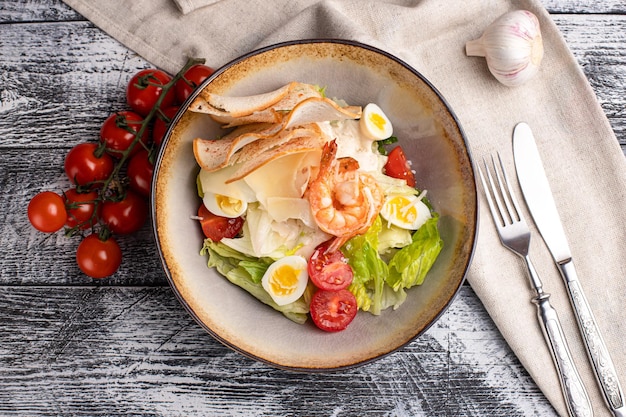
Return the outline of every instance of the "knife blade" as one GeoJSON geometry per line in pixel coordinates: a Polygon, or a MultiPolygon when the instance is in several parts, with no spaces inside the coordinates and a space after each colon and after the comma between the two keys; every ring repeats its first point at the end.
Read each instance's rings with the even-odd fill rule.
{"type": "Polygon", "coordinates": [[[626,417],[626,405],[615,367],[611,359],[579,280],[575,269],[570,249],[534,137],[529,124],[519,123],[514,127],[513,138],[514,159],[518,180],[527,206],[535,223],[553,258],[566,286],[571,304],[593,369],[605,401],[614,416],[626,417]]]}

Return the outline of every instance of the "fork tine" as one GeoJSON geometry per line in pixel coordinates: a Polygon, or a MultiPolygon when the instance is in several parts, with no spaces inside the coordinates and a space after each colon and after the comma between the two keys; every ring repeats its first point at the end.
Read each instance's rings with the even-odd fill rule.
{"type": "Polygon", "coordinates": [[[502,198],[502,202],[500,202],[501,213],[503,218],[504,225],[512,223],[517,219],[512,212],[511,204],[507,195],[507,189],[502,177],[500,174],[500,170],[503,170],[503,166],[500,157],[499,153],[496,153],[501,164],[499,169],[495,158],[493,154],[491,156],[491,161],[496,181],[492,185],[494,191],[492,192],[499,194],[502,198]]]}
{"type": "MultiPolygon", "coordinates": [[[[503,179],[501,178],[497,169],[495,169],[502,195],[510,217],[512,222],[521,221],[522,217],[521,210],[510,184],[509,178],[500,155],[501,154],[497,153],[498,160],[500,167],[500,172],[502,173],[503,179]]],[[[492,155],[492,157],[494,168],[496,168],[496,162],[492,155]]]]}
{"type": "MultiPolygon", "coordinates": [[[[480,166],[477,166],[478,171],[481,181],[482,186],[485,194],[492,217],[498,226],[503,226],[501,218],[500,208],[495,206],[495,203],[492,197],[493,192],[493,188],[489,187],[480,166]]],[[[483,160],[487,174],[490,176],[489,169],[485,161],[483,160]]]]}
{"type": "Polygon", "coordinates": [[[479,167],[479,172],[485,193],[492,216],[498,227],[504,227],[508,220],[505,214],[505,208],[500,199],[498,188],[495,184],[494,179],[491,173],[491,170],[486,160],[483,158],[483,163],[485,168],[487,180],[485,180],[485,177],[479,167]]]}

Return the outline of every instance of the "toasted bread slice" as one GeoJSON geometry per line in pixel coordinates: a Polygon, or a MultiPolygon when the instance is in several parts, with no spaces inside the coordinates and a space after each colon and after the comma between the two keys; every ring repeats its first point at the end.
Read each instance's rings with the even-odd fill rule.
{"type": "Polygon", "coordinates": [[[227,135],[218,139],[210,140],[199,138],[194,139],[193,144],[193,150],[195,158],[201,168],[210,172],[215,171],[228,165],[233,155],[243,147],[257,140],[273,135],[280,127],[274,124],[251,124],[239,127],[227,135]]]}
{"type": "Polygon", "coordinates": [[[218,123],[222,125],[222,128],[227,129],[239,126],[256,123],[282,123],[283,115],[272,108],[268,108],[245,116],[236,117],[229,115],[210,115],[210,117],[218,123]]]}
{"type": "Polygon", "coordinates": [[[323,144],[323,140],[322,136],[299,136],[292,139],[280,146],[276,146],[259,154],[256,158],[241,163],[233,174],[226,182],[227,184],[243,178],[255,170],[276,159],[289,154],[321,150],[323,144]]]}
{"type": "Polygon", "coordinates": [[[287,130],[296,127],[318,122],[344,120],[351,119],[357,119],[361,117],[361,107],[357,106],[341,107],[333,101],[327,98],[323,98],[311,97],[297,104],[293,109],[286,117],[283,122],[283,129],[287,130]]]}
{"type": "Polygon", "coordinates": [[[225,127],[238,126],[232,132],[218,140],[195,139],[193,145],[194,155],[200,167],[210,172],[234,164],[240,165],[228,182],[240,179],[272,160],[289,153],[297,153],[321,148],[328,139],[316,123],[361,118],[361,108],[357,106],[342,107],[333,100],[323,97],[319,89],[312,85],[298,82],[293,82],[270,93],[244,97],[227,97],[208,94],[203,94],[194,101],[196,111],[202,105],[202,110],[220,123],[225,123],[225,127]]]}
{"type": "Polygon", "coordinates": [[[246,116],[259,111],[267,109],[287,95],[290,91],[296,87],[298,83],[293,82],[270,92],[256,95],[246,96],[224,96],[203,91],[191,104],[189,108],[192,111],[218,116],[226,116],[237,117],[246,116]]]}

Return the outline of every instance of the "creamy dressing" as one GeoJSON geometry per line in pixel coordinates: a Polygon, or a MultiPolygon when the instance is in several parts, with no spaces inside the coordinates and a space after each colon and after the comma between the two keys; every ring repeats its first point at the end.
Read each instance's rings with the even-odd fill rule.
{"type": "Polygon", "coordinates": [[[360,127],[358,120],[345,120],[337,122],[322,122],[318,124],[324,133],[331,139],[337,139],[337,157],[351,157],[357,160],[361,171],[369,172],[380,171],[380,155],[372,150],[375,140],[369,138],[364,135],[360,127]]]}

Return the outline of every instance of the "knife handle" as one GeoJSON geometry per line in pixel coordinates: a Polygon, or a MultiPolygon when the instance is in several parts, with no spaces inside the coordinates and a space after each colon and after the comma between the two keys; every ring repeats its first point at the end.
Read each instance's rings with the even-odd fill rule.
{"type": "Polygon", "coordinates": [[[551,305],[549,301],[549,294],[543,292],[531,300],[538,306],[538,316],[542,325],[543,334],[548,344],[561,382],[561,386],[570,417],[592,417],[593,413],[590,402],[581,378],[576,368],[567,344],[564,335],[556,310],[551,305]]]}
{"type": "Polygon", "coordinates": [[[604,396],[605,401],[610,409],[614,411],[614,415],[626,416],[626,406],[624,402],[624,395],[620,386],[616,370],[602,337],[591,309],[578,279],[572,260],[557,265],[565,281],[571,302],[583,340],[595,374],[604,396]]]}

